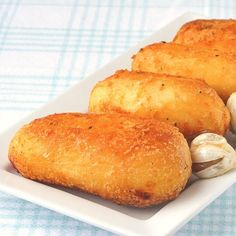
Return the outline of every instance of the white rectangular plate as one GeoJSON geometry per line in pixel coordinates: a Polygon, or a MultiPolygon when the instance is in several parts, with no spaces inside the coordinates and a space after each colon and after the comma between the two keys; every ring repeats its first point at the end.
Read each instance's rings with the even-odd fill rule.
{"type": "Polygon", "coordinates": [[[173,233],[216,198],[231,185],[236,181],[236,171],[232,171],[223,176],[207,180],[199,180],[191,183],[182,193],[177,199],[166,204],[146,209],[137,209],[129,207],[120,206],[94,196],[82,192],[54,186],[50,186],[26,179],[17,174],[9,162],[7,156],[9,142],[18,128],[35,118],[44,116],[52,113],[67,112],[86,112],[87,110],[89,95],[91,90],[97,81],[101,80],[114,73],[117,69],[126,68],[130,69],[131,57],[142,47],[148,44],[159,41],[167,41],[171,40],[181,25],[189,21],[200,17],[191,13],[186,13],[170,23],[150,37],[140,43],[104,67],[74,86],[66,92],[22,121],[0,136],[0,143],[1,147],[0,152],[0,189],[16,196],[72,217],[89,223],[108,230],[118,234],[127,235],[165,235],[173,233]]]}

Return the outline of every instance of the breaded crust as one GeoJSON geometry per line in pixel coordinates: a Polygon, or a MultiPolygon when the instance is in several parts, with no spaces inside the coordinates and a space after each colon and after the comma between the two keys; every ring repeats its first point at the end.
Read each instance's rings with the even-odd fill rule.
{"type": "Polygon", "coordinates": [[[188,78],[197,78],[203,80],[216,90],[225,103],[229,96],[236,91],[236,56],[231,54],[225,53],[219,51],[215,52],[214,50],[205,50],[199,49],[194,46],[189,46],[172,43],[154,43],[156,44],[149,45],[139,51],[133,58],[132,69],[138,71],[143,71],[159,73],[181,76],[188,78]]]}
{"type": "Polygon", "coordinates": [[[14,137],[9,148],[9,159],[17,170],[25,177],[47,183],[51,183],[73,188],[77,188],[121,204],[139,207],[145,207],[176,198],[184,187],[191,173],[191,161],[190,152],[186,141],[181,133],[175,128],[168,124],[151,119],[142,119],[120,114],[106,114],[102,115],[94,114],[64,113],[66,114],[56,114],[35,120],[21,128],[14,137]]]}
{"type": "Polygon", "coordinates": [[[194,47],[198,49],[199,50],[213,50],[216,54],[217,56],[217,52],[220,51],[220,53],[229,53],[234,55],[235,57],[236,53],[236,36],[235,39],[228,39],[220,40],[206,41],[194,42],[194,47]]]}
{"type": "Polygon", "coordinates": [[[221,99],[214,90],[203,81],[199,80],[161,74],[121,70],[103,81],[97,83],[90,95],[89,110],[91,112],[103,113],[110,112],[122,112],[131,113],[146,118],[153,118],[167,122],[178,127],[181,132],[189,139],[203,132],[212,132],[224,135],[228,128],[230,118],[228,110],[221,99]]]}
{"type": "Polygon", "coordinates": [[[177,33],[173,41],[176,43],[188,45],[186,44],[193,44],[196,42],[203,41],[220,40],[231,39],[235,39],[236,37],[236,20],[230,19],[218,19],[204,20],[201,19],[197,20],[191,21],[183,25],[177,33]]]}

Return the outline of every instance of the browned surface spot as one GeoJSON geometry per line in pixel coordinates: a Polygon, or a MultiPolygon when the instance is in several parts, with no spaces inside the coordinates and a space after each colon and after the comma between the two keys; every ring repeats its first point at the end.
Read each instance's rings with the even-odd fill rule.
{"type": "Polygon", "coordinates": [[[135,195],[143,200],[147,200],[151,198],[151,197],[150,193],[145,192],[141,190],[135,190],[135,195]]]}

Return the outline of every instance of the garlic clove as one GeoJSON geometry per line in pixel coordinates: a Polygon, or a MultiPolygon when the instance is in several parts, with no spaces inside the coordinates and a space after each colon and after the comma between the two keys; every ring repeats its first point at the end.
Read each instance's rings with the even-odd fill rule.
{"type": "Polygon", "coordinates": [[[224,156],[226,155],[227,151],[220,147],[208,144],[202,144],[202,145],[195,147],[197,146],[191,145],[191,147],[192,159],[193,163],[197,163],[208,162],[220,159],[224,156]]]}
{"type": "Polygon", "coordinates": [[[211,178],[219,176],[224,174],[233,168],[233,165],[235,168],[235,162],[229,159],[225,158],[223,158],[220,162],[200,171],[195,173],[199,178],[211,178]]]}
{"type": "Polygon", "coordinates": [[[208,178],[215,177],[221,175],[225,173],[231,169],[236,167],[236,153],[234,149],[228,144],[226,139],[222,136],[216,134],[210,133],[205,133],[198,136],[192,141],[190,149],[191,151],[193,166],[193,170],[196,175],[201,178],[208,178]]]}
{"type": "Polygon", "coordinates": [[[199,135],[194,139],[194,144],[192,141],[192,144],[199,146],[199,145],[208,143],[210,144],[214,144],[218,145],[227,143],[227,140],[222,136],[218,135],[214,133],[203,133],[199,135]]]}
{"type": "Polygon", "coordinates": [[[236,133],[236,92],[235,92],[231,94],[228,100],[226,105],[230,113],[231,119],[230,118],[230,123],[231,129],[233,133],[236,133]]]}

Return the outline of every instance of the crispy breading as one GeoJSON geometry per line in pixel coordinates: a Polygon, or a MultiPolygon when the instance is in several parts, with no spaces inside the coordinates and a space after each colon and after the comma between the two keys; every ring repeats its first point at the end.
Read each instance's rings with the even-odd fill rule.
{"type": "Polygon", "coordinates": [[[186,44],[193,44],[196,42],[203,41],[220,40],[231,39],[235,39],[236,37],[236,20],[230,19],[216,19],[204,20],[201,19],[197,20],[191,21],[183,25],[177,33],[173,41],[176,43],[188,45],[186,44]]]}
{"type": "Polygon", "coordinates": [[[140,117],[153,118],[167,122],[178,127],[185,137],[190,139],[202,132],[208,131],[223,135],[228,128],[230,116],[226,106],[216,92],[203,81],[199,80],[161,74],[121,70],[103,81],[97,83],[90,95],[89,111],[98,113],[115,112],[123,112],[135,114],[140,117]]]}
{"type": "Polygon", "coordinates": [[[98,195],[103,198],[111,200],[119,204],[129,205],[139,207],[145,207],[176,198],[184,187],[191,174],[191,161],[190,152],[186,141],[181,133],[177,129],[168,124],[152,119],[142,119],[122,114],[93,114],[66,113],[52,115],[32,121],[19,130],[11,142],[9,149],[9,158],[13,165],[24,177],[40,181],[80,189],[98,195]]]}
{"type": "Polygon", "coordinates": [[[220,40],[206,41],[194,42],[194,47],[198,49],[199,50],[214,50],[214,51],[217,56],[217,52],[220,51],[220,53],[229,53],[235,55],[236,55],[236,36],[235,39],[228,39],[220,40]]]}
{"type": "Polygon", "coordinates": [[[215,52],[214,50],[205,50],[199,49],[194,46],[189,46],[172,43],[154,43],[156,44],[149,45],[139,51],[133,58],[132,69],[138,71],[143,71],[168,74],[172,75],[183,76],[187,78],[197,78],[203,80],[216,90],[225,103],[229,96],[236,91],[236,56],[228,53],[224,53],[219,51],[215,52]]]}

